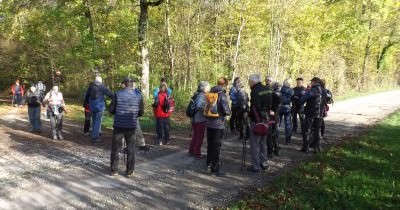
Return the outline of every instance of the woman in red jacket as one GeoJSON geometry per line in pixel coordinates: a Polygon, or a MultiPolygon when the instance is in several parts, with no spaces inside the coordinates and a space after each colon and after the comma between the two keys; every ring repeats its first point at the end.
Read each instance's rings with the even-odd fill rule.
{"type": "Polygon", "coordinates": [[[24,89],[23,85],[20,84],[20,80],[17,79],[15,83],[11,87],[11,91],[13,95],[13,102],[14,106],[21,106],[22,104],[22,99],[24,95],[24,89]]]}
{"type": "Polygon", "coordinates": [[[170,105],[168,101],[169,101],[169,97],[167,93],[167,87],[165,84],[161,84],[157,97],[155,99],[156,106],[153,110],[156,121],[157,139],[155,143],[157,145],[165,145],[169,144],[170,138],[169,134],[170,126],[169,118],[171,115],[170,105]]]}

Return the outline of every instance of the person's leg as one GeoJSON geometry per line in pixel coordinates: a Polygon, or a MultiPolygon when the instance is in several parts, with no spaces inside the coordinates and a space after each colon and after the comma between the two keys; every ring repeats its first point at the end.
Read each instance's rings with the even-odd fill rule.
{"type": "Polygon", "coordinates": [[[319,132],[321,128],[321,118],[314,118],[313,123],[313,131],[314,129],[313,135],[315,144],[314,147],[315,152],[319,152],[320,150],[320,137],[319,132]]]}
{"type": "Polygon", "coordinates": [[[292,130],[292,123],[291,114],[292,113],[288,112],[284,114],[285,128],[285,134],[286,140],[286,144],[289,144],[291,142],[292,130]]]}
{"type": "Polygon", "coordinates": [[[85,116],[84,129],[84,134],[88,134],[90,129],[91,116],[90,112],[84,112],[85,116]]]}
{"type": "Polygon", "coordinates": [[[194,156],[195,143],[198,136],[199,135],[198,132],[199,123],[192,123],[192,137],[189,147],[189,155],[194,156]]]}
{"type": "Polygon", "coordinates": [[[205,132],[206,124],[205,122],[199,122],[201,123],[197,123],[196,130],[196,137],[194,142],[193,149],[194,154],[197,158],[201,158],[201,148],[203,141],[205,132]]]}
{"type": "Polygon", "coordinates": [[[162,118],[156,118],[156,129],[157,135],[156,139],[157,137],[156,143],[157,145],[161,143],[163,136],[163,131],[162,118]]]}
{"type": "Polygon", "coordinates": [[[313,120],[312,118],[308,117],[305,118],[303,133],[303,142],[302,151],[307,152],[309,151],[309,143],[310,143],[308,138],[309,136],[309,131],[311,127],[313,120]]]}
{"type": "Polygon", "coordinates": [[[101,125],[102,112],[94,112],[93,115],[93,123],[92,134],[92,138],[93,140],[97,140],[99,138],[99,134],[101,125]]]}
{"type": "MultiPolygon", "coordinates": [[[[250,150],[252,161],[252,168],[254,172],[259,171],[260,171],[260,139],[262,138],[253,134],[255,133],[251,132],[250,133],[250,150]]],[[[253,122],[251,122],[250,128],[252,129],[255,127],[255,123],[253,122]]]]}
{"type": "Polygon", "coordinates": [[[41,111],[41,107],[39,106],[40,107],[35,107],[34,109],[33,118],[34,116],[33,130],[36,131],[40,131],[41,129],[41,121],[40,119],[41,115],[40,117],[41,111]]]}
{"type": "Polygon", "coordinates": [[[113,133],[112,141],[111,154],[111,159],[110,164],[111,162],[111,173],[116,173],[118,172],[119,154],[119,150],[122,146],[122,140],[124,136],[124,133],[122,129],[114,128],[113,133]]]}
{"type": "Polygon", "coordinates": [[[22,101],[22,97],[21,94],[16,94],[16,101],[17,99],[16,103],[18,106],[21,105],[22,101]]]}
{"type": "Polygon", "coordinates": [[[63,122],[63,113],[59,113],[58,117],[57,115],[56,118],[56,127],[58,138],[61,140],[63,140],[62,132],[63,122]]]}
{"type": "Polygon", "coordinates": [[[50,119],[50,123],[53,137],[54,140],[57,140],[57,136],[56,123],[56,116],[54,115],[50,112],[48,112],[48,115],[50,119]]]}
{"type": "Polygon", "coordinates": [[[211,165],[212,155],[212,144],[214,141],[215,135],[216,135],[214,131],[215,130],[211,128],[207,128],[207,158],[206,165],[209,166],[211,165]]]}
{"type": "Polygon", "coordinates": [[[267,135],[267,153],[269,158],[272,158],[273,148],[273,142],[274,134],[272,129],[272,125],[270,125],[268,134],[267,135]]]}
{"type": "Polygon", "coordinates": [[[279,124],[276,123],[271,125],[273,134],[273,151],[274,155],[279,156],[281,155],[280,151],[279,140],[278,130],[277,125],[279,124]]]}
{"type": "Polygon", "coordinates": [[[267,160],[267,153],[266,148],[267,136],[262,136],[260,140],[260,164],[262,165],[260,165],[263,170],[264,170],[268,167],[267,160]]]}
{"type": "Polygon", "coordinates": [[[230,122],[230,130],[232,133],[236,131],[235,128],[235,123],[237,116],[237,108],[234,106],[232,106],[231,111],[231,116],[229,124],[230,122]]]}
{"type": "Polygon", "coordinates": [[[296,110],[294,109],[292,112],[292,122],[293,128],[292,130],[295,134],[297,131],[297,125],[298,127],[297,120],[297,114],[298,114],[296,110]]]}
{"type": "Polygon", "coordinates": [[[244,114],[243,112],[239,112],[237,116],[237,124],[236,126],[238,127],[236,127],[240,134],[240,137],[241,139],[244,138],[244,114]]]}
{"type": "Polygon", "coordinates": [[[321,134],[322,138],[324,138],[325,130],[325,123],[324,118],[321,118],[321,126],[320,124],[321,129],[319,130],[321,130],[321,134]]]}
{"type": "Polygon", "coordinates": [[[28,107],[28,113],[29,121],[32,127],[32,131],[35,131],[35,124],[34,119],[35,121],[34,116],[34,108],[30,107],[28,107]]]}
{"type": "Polygon", "coordinates": [[[128,176],[133,173],[135,165],[135,129],[132,129],[128,131],[125,131],[125,133],[124,137],[126,142],[127,148],[127,159],[126,172],[128,176]]]}
{"type": "Polygon", "coordinates": [[[212,151],[211,168],[212,172],[219,173],[220,171],[220,151],[222,143],[223,138],[224,130],[219,129],[215,129],[216,135],[213,142],[212,143],[212,151]]]}
{"type": "Polygon", "coordinates": [[[165,118],[163,119],[164,123],[163,122],[164,138],[165,144],[169,144],[170,142],[170,121],[169,117],[167,118],[165,118]]]}

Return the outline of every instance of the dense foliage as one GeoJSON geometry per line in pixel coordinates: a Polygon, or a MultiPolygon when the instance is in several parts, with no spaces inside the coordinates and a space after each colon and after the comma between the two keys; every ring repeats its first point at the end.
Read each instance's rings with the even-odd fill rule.
{"type": "Polygon", "coordinates": [[[399,84],[400,72],[400,37],[399,33],[400,11],[400,2],[396,0],[196,0],[170,0],[160,1],[160,5],[149,7],[145,37],[139,37],[139,22],[142,3],[157,0],[0,0],[0,84],[3,89],[7,88],[15,78],[22,78],[29,82],[42,79],[50,85],[52,72],[58,69],[62,71],[64,78],[63,88],[67,95],[78,95],[92,78],[94,69],[99,70],[108,86],[115,88],[122,77],[129,76],[141,78],[142,70],[141,52],[139,42],[140,38],[144,38],[149,51],[150,65],[150,88],[157,85],[160,77],[165,76],[182,98],[191,93],[199,80],[215,81],[217,77],[224,75],[229,77],[240,76],[244,78],[253,71],[275,76],[281,81],[287,77],[293,78],[300,76],[308,78],[315,74],[327,79],[328,86],[339,94],[350,88],[361,90],[381,86],[393,86],[399,84]]]}

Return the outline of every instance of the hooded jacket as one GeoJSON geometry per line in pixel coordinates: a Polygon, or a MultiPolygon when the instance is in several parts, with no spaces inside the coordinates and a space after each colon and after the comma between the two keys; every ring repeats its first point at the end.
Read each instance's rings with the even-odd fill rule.
{"type": "Polygon", "coordinates": [[[302,105],[306,103],[305,109],[304,114],[305,112],[306,117],[315,118],[321,118],[322,116],[322,112],[321,114],[322,108],[322,89],[319,83],[316,83],[304,94],[300,100],[300,104],[302,105]]]}
{"type": "Polygon", "coordinates": [[[101,83],[97,81],[94,81],[89,87],[85,95],[85,102],[88,102],[89,106],[91,112],[103,112],[105,109],[105,96],[107,96],[112,99],[113,97],[113,93],[105,86],[101,83]]]}

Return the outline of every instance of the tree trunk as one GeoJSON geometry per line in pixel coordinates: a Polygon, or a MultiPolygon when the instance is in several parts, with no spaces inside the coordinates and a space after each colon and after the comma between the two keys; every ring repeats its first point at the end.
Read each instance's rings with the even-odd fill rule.
{"type": "Polygon", "coordinates": [[[174,70],[175,59],[173,49],[171,38],[172,37],[171,33],[170,16],[170,0],[166,0],[166,10],[165,15],[167,39],[168,56],[169,60],[169,67],[168,78],[171,83],[172,84],[173,84],[174,70]]]}
{"type": "Polygon", "coordinates": [[[140,0],[140,8],[138,33],[138,37],[141,59],[141,69],[142,67],[141,76],[141,83],[142,87],[141,87],[143,95],[148,99],[150,94],[149,83],[150,66],[149,51],[147,45],[147,30],[148,10],[149,6],[157,6],[161,4],[164,0],[160,0],[153,2],[146,0],[140,0]]]}
{"type": "MultiPolygon", "coordinates": [[[[370,48],[371,36],[369,35],[368,34],[367,41],[365,49],[365,52],[363,60],[361,83],[361,87],[364,88],[366,87],[365,83],[367,75],[367,62],[370,52],[370,48]]],[[[370,19],[369,24],[369,30],[370,30],[372,25],[372,21],[370,19]]]]}
{"type": "Polygon", "coordinates": [[[233,83],[235,77],[238,69],[237,64],[239,52],[240,43],[241,39],[241,34],[245,25],[245,22],[243,16],[241,16],[241,24],[238,32],[236,44],[235,52],[233,60],[233,66],[232,83],[233,83]]]}

